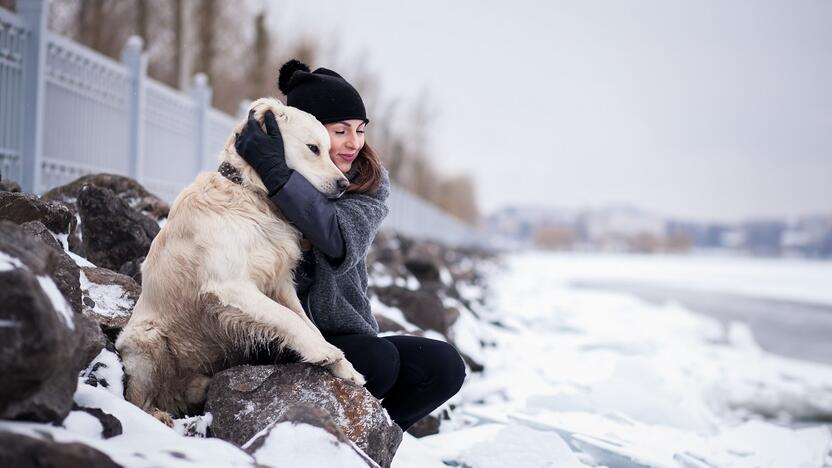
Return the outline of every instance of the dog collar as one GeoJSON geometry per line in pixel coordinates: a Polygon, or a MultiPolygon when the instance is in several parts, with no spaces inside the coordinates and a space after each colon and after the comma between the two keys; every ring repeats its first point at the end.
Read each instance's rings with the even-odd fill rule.
{"type": "Polygon", "coordinates": [[[242,178],[239,170],[228,162],[226,160],[219,165],[218,171],[219,173],[234,183],[242,185],[242,178]]]}

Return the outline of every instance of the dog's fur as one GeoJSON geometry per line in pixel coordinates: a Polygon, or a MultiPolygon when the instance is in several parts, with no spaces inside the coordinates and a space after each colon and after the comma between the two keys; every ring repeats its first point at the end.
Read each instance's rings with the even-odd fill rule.
{"type": "MultiPolygon", "coordinates": [[[[366,383],[338,348],[328,343],[304,312],[293,286],[293,269],[301,256],[299,231],[281,217],[267,198],[265,187],[256,172],[236,153],[234,133],[243,129],[240,123],[227,141],[220,158],[237,168],[242,178],[242,185],[234,183],[217,172],[203,173],[175,199],[166,223],[152,243],[142,267],[142,291],[127,325],[117,339],[116,346],[121,354],[128,379],[126,397],[132,403],[168,422],[167,412],[178,416],[203,405],[210,375],[242,362],[258,346],[287,347],[298,353],[304,361],[327,367],[333,374],[359,385],[366,383]]],[[[275,99],[260,99],[251,105],[261,126],[265,111],[271,110],[275,115],[283,137],[287,164],[330,198],[340,196],[345,177],[329,158],[329,139],[326,129],[310,114],[284,105],[275,99]],[[315,155],[309,145],[317,145],[319,152],[315,155]]]]}

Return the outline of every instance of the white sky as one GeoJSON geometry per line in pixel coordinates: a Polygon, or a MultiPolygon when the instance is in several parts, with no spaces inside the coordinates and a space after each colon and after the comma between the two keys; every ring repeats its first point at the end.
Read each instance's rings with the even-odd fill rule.
{"type": "MultiPolygon", "coordinates": [[[[414,99],[426,88],[439,111],[433,123],[433,160],[444,173],[467,172],[476,178],[480,205],[485,213],[512,203],[574,207],[627,203],[662,214],[701,220],[735,220],[761,216],[785,216],[832,211],[832,1],[594,1],[555,2],[507,1],[273,1],[266,2],[281,37],[296,38],[304,34],[319,34],[325,43],[340,42],[339,63],[366,58],[370,69],[378,72],[385,95],[414,99]]],[[[314,64],[337,69],[331,63],[314,64]]]]}

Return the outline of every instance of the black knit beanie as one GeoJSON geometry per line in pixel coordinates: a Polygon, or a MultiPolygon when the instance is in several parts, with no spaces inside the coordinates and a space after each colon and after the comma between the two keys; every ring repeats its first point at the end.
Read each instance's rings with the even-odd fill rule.
{"type": "Polygon", "coordinates": [[[357,90],[343,78],[335,72],[325,68],[319,68],[311,73],[308,66],[293,59],[285,63],[279,70],[278,87],[287,97],[287,105],[298,108],[311,114],[323,123],[329,123],[353,119],[358,119],[368,123],[364,104],[357,90]]]}

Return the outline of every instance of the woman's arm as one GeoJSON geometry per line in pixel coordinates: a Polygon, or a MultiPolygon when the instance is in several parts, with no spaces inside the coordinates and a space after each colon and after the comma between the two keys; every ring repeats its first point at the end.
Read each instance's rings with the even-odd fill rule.
{"type": "Polygon", "coordinates": [[[313,245],[333,260],[338,261],[343,258],[345,247],[333,201],[328,199],[297,172],[293,172],[284,185],[270,199],[280,210],[284,216],[296,226],[313,245]]]}
{"type": "Polygon", "coordinates": [[[388,172],[384,168],[380,186],[374,193],[349,193],[336,200],[329,200],[297,173],[291,176],[289,181],[279,192],[270,198],[287,218],[294,223],[316,248],[315,256],[324,255],[316,263],[323,268],[329,269],[336,277],[350,270],[366,257],[372,242],[388,211],[385,203],[390,189],[388,172]]]}

